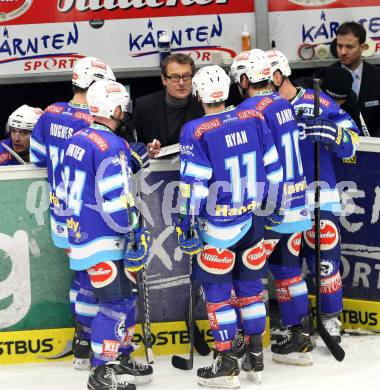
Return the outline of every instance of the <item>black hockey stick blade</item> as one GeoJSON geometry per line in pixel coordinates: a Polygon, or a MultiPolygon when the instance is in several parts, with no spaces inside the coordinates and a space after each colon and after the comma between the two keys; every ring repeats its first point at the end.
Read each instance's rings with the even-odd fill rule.
{"type": "Polygon", "coordinates": [[[317,324],[317,330],[320,336],[331,353],[337,361],[341,362],[344,360],[345,356],[345,352],[341,346],[334,340],[325,328],[322,323],[318,321],[317,324]]]}
{"type": "Polygon", "coordinates": [[[194,331],[194,346],[197,352],[202,356],[207,356],[211,351],[211,350],[206,341],[204,337],[204,336],[195,322],[194,331]]]}
{"type": "MultiPolygon", "coordinates": [[[[190,276],[189,293],[188,316],[186,323],[188,324],[189,339],[190,349],[189,354],[189,358],[187,359],[183,357],[176,355],[172,356],[172,363],[173,367],[183,370],[190,370],[193,368],[194,354],[194,329],[195,325],[194,316],[194,286],[192,280],[190,276]]],[[[192,260],[190,257],[190,271],[189,275],[191,275],[191,268],[192,260]]]]}
{"type": "Polygon", "coordinates": [[[172,358],[172,363],[173,367],[174,367],[181,370],[192,370],[193,366],[193,358],[191,357],[188,359],[185,358],[177,355],[173,355],[172,358]]]}

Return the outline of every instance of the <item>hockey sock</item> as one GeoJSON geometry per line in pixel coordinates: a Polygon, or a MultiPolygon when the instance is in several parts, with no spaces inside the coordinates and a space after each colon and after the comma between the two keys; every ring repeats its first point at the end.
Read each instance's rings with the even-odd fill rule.
{"type": "Polygon", "coordinates": [[[320,289],[321,293],[321,312],[327,314],[333,314],[340,313],[343,309],[343,297],[342,282],[339,270],[337,273],[329,277],[321,278],[321,285],[320,289]]]}
{"type": "Polygon", "coordinates": [[[124,355],[129,356],[134,350],[134,348],[132,344],[132,340],[134,335],[136,319],[136,308],[132,306],[130,313],[127,317],[125,321],[125,336],[121,343],[118,351],[124,355]]]}
{"type": "Polygon", "coordinates": [[[115,360],[118,355],[120,346],[128,339],[126,324],[131,328],[133,327],[135,319],[135,298],[131,297],[123,300],[108,302],[99,302],[99,310],[92,323],[91,346],[93,352],[93,356],[91,362],[93,366],[97,366],[106,362],[115,360]]]}
{"type": "Polygon", "coordinates": [[[80,284],[78,272],[76,272],[75,275],[74,279],[71,285],[69,293],[70,301],[70,308],[73,315],[75,318],[75,305],[78,293],[80,288],[80,284]]]}
{"type": "Polygon", "coordinates": [[[213,336],[215,340],[215,348],[220,351],[232,349],[232,341],[236,334],[237,319],[235,310],[231,304],[231,298],[232,282],[228,282],[226,283],[204,283],[203,285],[206,297],[208,318],[213,336]]]}
{"type": "Polygon", "coordinates": [[[76,321],[81,324],[81,338],[88,340],[92,339],[91,338],[91,330],[92,322],[94,318],[98,311],[98,302],[94,295],[93,288],[90,282],[89,277],[86,271],[77,272],[80,286],[80,288],[76,298],[75,309],[75,315],[76,321]]]}
{"type": "MultiPolygon", "coordinates": [[[[322,255],[321,264],[321,286],[320,290],[321,294],[321,312],[327,314],[335,314],[341,312],[343,309],[343,299],[342,282],[339,270],[340,261],[327,258],[327,255],[322,255]]],[[[313,276],[315,276],[315,255],[308,255],[306,260],[309,268],[313,276]]]]}
{"type": "Polygon", "coordinates": [[[272,264],[270,267],[272,274],[275,280],[275,291],[276,297],[279,307],[282,323],[286,327],[300,324],[301,318],[308,314],[308,293],[307,286],[301,275],[301,271],[300,267],[288,267],[272,264]]]}
{"type": "Polygon", "coordinates": [[[266,309],[261,294],[263,290],[263,285],[260,279],[251,281],[239,280],[234,280],[234,285],[238,306],[239,306],[241,315],[243,328],[245,336],[256,334],[260,334],[265,331],[266,319],[266,309]]]}

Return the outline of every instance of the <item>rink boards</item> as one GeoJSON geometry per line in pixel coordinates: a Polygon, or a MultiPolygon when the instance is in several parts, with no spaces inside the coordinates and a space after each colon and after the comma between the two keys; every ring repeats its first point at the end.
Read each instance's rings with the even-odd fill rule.
{"type": "MultiPolygon", "coordinates": [[[[71,346],[74,328],[62,328],[60,329],[50,329],[4,332],[0,332],[0,364],[13,364],[37,362],[50,362],[68,360],[72,358],[71,346]]],[[[155,355],[189,354],[189,334],[183,320],[178,322],[152,323],[153,351],[155,355]]],[[[380,332],[380,302],[376,302],[348,299],[344,299],[344,309],[340,317],[344,329],[380,332]]],[[[213,346],[213,338],[207,320],[198,320],[197,324],[209,345],[213,346]]],[[[140,347],[133,355],[143,357],[145,352],[142,344],[141,325],[137,324],[133,341],[139,343],[140,347]]],[[[269,318],[267,318],[267,326],[263,344],[268,347],[270,334],[269,327],[269,318]]],[[[311,296],[313,311],[315,310],[315,299],[311,296]]]]}

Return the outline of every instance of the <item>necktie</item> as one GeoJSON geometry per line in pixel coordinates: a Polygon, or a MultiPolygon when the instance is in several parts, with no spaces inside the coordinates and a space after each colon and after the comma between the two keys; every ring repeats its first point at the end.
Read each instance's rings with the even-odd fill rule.
{"type": "Polygon", "coordinates": [[[353,78],[352,89],[356,94],[358,97],[359,95],[360,83],[360,79],[358,74],[355,72],[352,73],[353,78]]]}

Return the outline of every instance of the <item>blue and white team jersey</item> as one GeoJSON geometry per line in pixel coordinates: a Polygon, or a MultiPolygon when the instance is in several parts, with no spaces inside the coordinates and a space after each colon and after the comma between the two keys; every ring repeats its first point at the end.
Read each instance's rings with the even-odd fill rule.
{"type": "MultiPolygon", "coordinates": [[[[63,186],[58,188],[58,196],[64,198],[67,222],[70,252],[70,268],[74,270],[84,270],[103,261],[119,260],[123,258],[125,237],[128,228],[127,199],[124,193],[124,178],[122,174],[120,159],[120,152],[124,152],[125,156],[127,176],[129,177],[130,151],[127,142],[113,133],[110,129],[103,125],[95,124],[75,134],[65,145],[63,161],[61,165],[62,172],[63,186]]],[[[128,201],[131,206],[133,205],[133,198],[129,196],[128,201]]],[[[128,177],[127,185],[131,188],[128,177]]]]}
{"type": "Polygon", "coordinates": [[[89,126],[93,120],[86,105],[75,104],[71,102],[59,102],[48,106],[38,121],[32,132],[30,144],[30,162],[40,167],[47,167],[48,175],[48,180],[50,187],[50,210],[51,232],[52,238],[54,245],[60,248],[67,248],[68,244],[67,229],[65,219],[59,216],[57,213],[60,203],[56,195],[56,189],[62,180],[59,173],[59,166],[62,159],[63,147],[67,139],[80,130],[89,126]]]}
{"type": "MultiPolygon", "coordinates": [[[[333,162],[336,157],[341,158],[350,158],[355,155],[356,149],[358,142],[358,136],[360,132],[356,125],[350,116],[343,110],[339,106],[333,99],[321,91],[320,94],[320,113],[319,117],[330,120],[343,129],[343,139],[342,146],[335,157],[332,152],[322,145],[320,147],[320,179],[321,183],[320,206],[321,210],[339,213],[341,210],[339,191],[336,187],[336,179],[333,162]]],[[[301,148],[301,155],[307,182],[309,186],[307,193],[309,207],[312,209],[314,204],[314,187],[309,185],[314,182],[314,145],[312,140],[307,137],[302,137],[301,148]]],[[[301,120],[313,117],[314,99],[314,91],[311,89],[304,89],[302,87],[291,103],[294,107],[296,113],[302,109],[302,113],[301,120]]]]}
{"type": "Polygon", "coordinates": [[[309,210],[307,209],[306,196],[307,184],[301,159],[300,144],[300,134],[292,105],[278,94],[271,91],[265,91],[255,96],[248,98],[239,105],[237,109],[245,109],[252,108],[262,113],[271,132],[282,165],[284,169],[284,181],[283,202],[281,206],[284,208],[284,219],[282,223],[270,229],[280,233],[290,233],[302,231],[310,229],[312,225],[309,210]]]}
{"type": "Polygon", "coordinates": [[[8,147],[13,150],[12,142],[11,138],[8,138],[1,141],[0,142],[0,166],[15,165],[20,165],[19,161],[10,153],[4,145],[8,147]]]}
{"type": "MultiPolygon", "coordinates": [[[[181,131],[180,142],[180,154],[181,164],[180,171],[182,196],[190,200],[191,204],[199,204],[199,223],[201,230],[200,234],[203,241],[216,247],[227,248],[235,244],[245,235],[257,218],[254,213],[261,205],[267,193],[269,183],[278,184],[283,181],[283,170],[270,132],[261,113],[251,109],[228,109],[221,113],[206,116],[186,123],[181,131]]],[[[187,213],[191,213],[188,207],[187,213]]]]}

